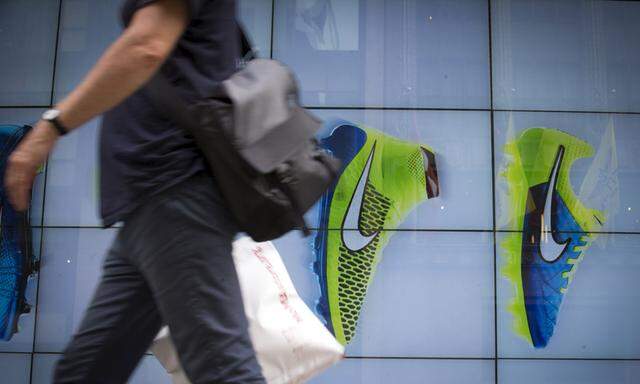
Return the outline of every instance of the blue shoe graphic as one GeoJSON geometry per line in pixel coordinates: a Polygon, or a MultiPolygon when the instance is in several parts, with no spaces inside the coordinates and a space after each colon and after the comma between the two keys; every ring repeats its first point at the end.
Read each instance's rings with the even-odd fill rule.
{"type": "MultiPolygon", "coordinates": [[[[1,226],[0,233],[0,339],[8,342],[18,330],[18,320],[21,314],[30,312],[30,308],[25,299],[25,294],[28,278],[36,268],[35,262],[32,258],[31,230],[28,213],[16,212],[9,203],[3,181],[0,182],[0,191],[1,226]]],[[[26,126],[0,125],[0,172],[4,176],[8,157],[31,127],[26,126]]]]}

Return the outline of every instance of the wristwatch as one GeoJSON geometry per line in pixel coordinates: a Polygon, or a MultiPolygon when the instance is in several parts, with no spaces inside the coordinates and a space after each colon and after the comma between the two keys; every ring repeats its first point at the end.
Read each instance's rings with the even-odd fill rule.
{"type": "Polygon", "coordinates": [[[59,114],[60,116],[60,111],[56,109],[50,109],[45,111],[42,116],[42,120],[46,121],[51,123],[61,136],[66,134],[69,130],[58,120],[59,114]]]}

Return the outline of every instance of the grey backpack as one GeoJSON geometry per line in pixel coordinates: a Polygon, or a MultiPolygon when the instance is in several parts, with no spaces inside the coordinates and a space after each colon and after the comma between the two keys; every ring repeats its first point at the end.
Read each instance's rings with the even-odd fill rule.
{"type": "MultiPolygon", "coordinates": [[[[187,106],[170,83],[159,73],[149,83],[146,90],[157,109],[190,133],[203,153],[229,208],[242,230],[256,241],[264,241],[276,238],[293,229],[302,229],[307,236],[310,232],[302,216],[321,196],[336,179],[340,162],[320,148],[314,136],[321,125],[320,121],[300,106],[296,81],[291,71],[276,60],[255,59],[249,61],[243,69],[221,83],[216,96],[187,106]]],[[[242,34],[245,51],[249,43],[242,34]]]]}

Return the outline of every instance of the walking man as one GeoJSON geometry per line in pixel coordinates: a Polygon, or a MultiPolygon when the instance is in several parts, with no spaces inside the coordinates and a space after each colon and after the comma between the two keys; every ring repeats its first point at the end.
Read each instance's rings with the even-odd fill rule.
{"type": "Polygon", "coordinates": [[[154,109],[143,87],[158,70],[175,85],[185,100],[192,102],[209,95],[217,84],[236,71],[241,45],[236,23],[235,0],[125,0],[122,9],[123,33],[108,49],[78,87],[52,110],[47,111],[10,158],[5,181],[12,204],[21,211],[27,208],[34,177],[59,137],[104,112],[100,140],[101,174],[101,211],[104,224],[125,223],[105,260],[102,278],[81,324],[55,370],[54,383],[125,383],[162,325],[168,323],[184,370],[192,383],[264,383],[248,333],[238,281],[231,255],[231,245],[237,228],[193,139],[177,126],[154,109]]]}

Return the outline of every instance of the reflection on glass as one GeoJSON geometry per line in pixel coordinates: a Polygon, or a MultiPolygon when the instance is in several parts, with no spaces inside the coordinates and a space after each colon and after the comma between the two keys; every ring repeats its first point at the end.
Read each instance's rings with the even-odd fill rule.
{"type": "Polygon", "coordinates": [[[498,366],[499,382],[507,384],[564,384],[569,383],[592,384],[614,383],[619,384],[634,384],[640,380],[640,362],[624,361],[536,361],[518,360],[516,361],[500,361],[498,366]]]}
{"type": "Polygon", "coordinates": [[[12,1],[2,0],[0,4],[0,46],[2,50],[0,57],[0,106],[41,106],[50,104],[58,12],[58,1],[50,1],[28,0],[12,1]]]}
{"type": "Polygon", "coordinates": [[[272,20],[271,20],[273,0],[238,0],[239,18],[251,39],[254,49],[257,49],[260,57],[269,58],[271,54],[271,30],[272,20]]]}
{"type": "Polygon", "coordinates": [[[378,384],[398,383],[407,384],[421,384],[428,382],[443,384],[476,383],[481,384],[495,384],[495,370],[493,361],[455,360],[420,360],[386,359],[348,359],[309,382],[313,384],[355,383],[378,384]]]}
{"type": "Polygon", "coordinates": [[[639,112],[640,108],[640,38],[640,3],[632,1],[609,1],[587,0],[564,1],[542,0],[496,0],[492,3],[492,16],[494,105],[498,108],[506,109],[639,112]]]}
{"type": "Polygon", "coordinates": [[[31,361],[30,355],[26,354],[8,354],[2,353],[0,356],[0,370],[3,383],[29,383],[29,376],[31,361]]]}
{"type": "Polygon", "coordinates": [[[37,352],[61,352],[79,323],[97,284],[100,275],[102,262],[109,246],[117,230],[58,228],[49,228],[44,230],[42,263],[41,261],[38,318],[36,333],[36,343],[35,347],[37,352]]]}
{"type": "Polygon", "coordinates": [[[296,30],[303,32],[312,48],[318,50],[333,50],[354,51],[359,49],[359,0],[297,0],[296,5],[296,11],[295,24],[296,30]]]}
{"type": "Polygon", "coordinates": [[[60,38],[57,53],[55,92],[55,100],[59,101],[78,85],[105,50],[117,37],[121,30],[119,11],[122,2],[111,0],[100,0],[84,1],[62,0],[62,10],[60,28],[60,38]]]}
{"type": "MultiPolygon", "coordinates": [[[[164,369],[159,363],[155,357],[149,356],[144,356],[128,382],[130,384],[171,384],[171,379],[164,369]]],[[[35,354],[33,362],[33,371],[32,384],[48,384],[52,382],[55,365],[60,357],[60,354],[35,354]]]]}
{"type": "Polygon", "coordinates": [[[44,223],[48,226],[101,226],[101,221],[99,214],[98,191],[99,183],[98,178],[99,167],[97,158],[98,148],[98,140],[97,135],[100,119],[94,119],[77,131],[61,139],[57,144],[49,159],[47,181],[47,189],[45,205],[45,216],[44,223]]]}
{"type": "Polygon", "coordinates": [[[379,3],[360,0],[283,0],[275,2],[274,57],[292,66],[301,82],[302,100],[308,106],[356,106],[489,108],[488,28],[487,5],[485,1],[467,0],[455,2],[436,0],[379,3]]]}

